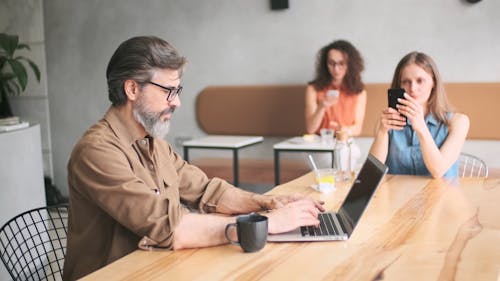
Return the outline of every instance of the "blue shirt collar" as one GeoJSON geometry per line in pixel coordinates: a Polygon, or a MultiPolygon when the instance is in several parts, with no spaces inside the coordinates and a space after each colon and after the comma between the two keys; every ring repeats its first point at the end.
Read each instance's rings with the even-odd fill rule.
{"type": "Polygon", "coordinates": [[[435,126],[436,126],[440,123],[439,122],[432,113],[429,113],[426,117],[425,119],[426,123],[431,124],[435,126]]]}

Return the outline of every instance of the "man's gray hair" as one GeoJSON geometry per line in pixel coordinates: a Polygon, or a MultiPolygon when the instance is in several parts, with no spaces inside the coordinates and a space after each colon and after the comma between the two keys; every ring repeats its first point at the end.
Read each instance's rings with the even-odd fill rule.
{"type": "Polygon", "coordinates": [[[155,69],[167,69],[179,71],[179,75],[182,76],[183,69],[186,62],[186,58],[180,55],[174,47],[164,40],[154,36],[142,36],[131,38],[121,43],[112,56],[108,64],[106,74],[108,86],[108,93],[109,99],[114,106],[126,104],[127,98],[124,89],[124,84],[126,80],[133,80],[141,84],[145,83],[151,79],[155,69]]]}

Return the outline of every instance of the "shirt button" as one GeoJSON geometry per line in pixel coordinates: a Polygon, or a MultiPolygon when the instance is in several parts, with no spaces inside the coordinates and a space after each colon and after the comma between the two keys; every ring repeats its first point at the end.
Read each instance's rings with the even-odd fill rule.
{"type": "Polygon", "coordinates": [[[153,164],[149,164],[149,169],[153,171],[154,169],[154,165],[153,164]]]}
{"type": "Polygon", "coordinates": [[[147,143],[148,142],[144,139],[140,140],[140,142],[141,145],[146,145],[147,143]]]}

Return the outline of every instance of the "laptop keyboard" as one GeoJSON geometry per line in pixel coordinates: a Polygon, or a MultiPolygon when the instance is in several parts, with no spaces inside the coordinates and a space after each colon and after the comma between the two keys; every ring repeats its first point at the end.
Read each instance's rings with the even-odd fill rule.
{"type": "Polygon", "coordinates": [[[340,226],[336,217],[331,213],[321,213],[317,216],[320,221],[320,225],[318,227],[312,226],[301,226],[301,232],[302,236],[323,236],[340,235],[344,234],[340,226]]]}

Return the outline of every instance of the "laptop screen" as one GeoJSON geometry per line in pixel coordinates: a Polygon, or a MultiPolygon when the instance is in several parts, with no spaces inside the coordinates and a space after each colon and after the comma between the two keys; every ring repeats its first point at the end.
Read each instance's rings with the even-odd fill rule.
{"type": "Polygon", "coordinates": [[[344,221],[344,224],[349,235],[350,235],[352,231],[361,217],[373,194],[388,169],[387,167],[372,155],[370,153],[367,159],[363,165],[350,190],[338,213],[340,218],[344,221]]]}

